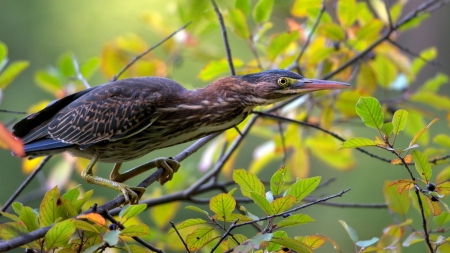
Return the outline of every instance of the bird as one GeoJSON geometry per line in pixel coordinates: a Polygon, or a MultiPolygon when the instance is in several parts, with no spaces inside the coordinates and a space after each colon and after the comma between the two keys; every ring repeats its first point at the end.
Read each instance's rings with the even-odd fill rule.
{"type": "Polygon", "coordinates": [[[12,128],[13,135],[24,142],[25,157],[35,157],[52,155],[69,151],[73,156],[91,159],[81,175],[85,181],[120,191],[124,195],[126,203],[138,203],[146,188],[128,186],[122,182],[154,167],[164,168],[164,172],[159,180],[162,185],[171,179],[180,166],[179,162],[170,157],[157,158],[143,167],[139,167],[120,173],[122,163],[142,157],[152,151],[198,139],[205,136],[235,127],[247,117],[255,107],[268,105],[313,91],[349,88],[349,84],[335,81],[308,79],[294,72],[280,69],[273,69],[256,73],[226,77],[217,80],[203,88],[189,90],[173,80],[161,77],[142,77],[122,79],[83,90],[52,102],[43,109],[24,118],[16,123],[12,128]],[[96,162],[115,163],[109,179],[94,175],[92,169],[96,162]]]}

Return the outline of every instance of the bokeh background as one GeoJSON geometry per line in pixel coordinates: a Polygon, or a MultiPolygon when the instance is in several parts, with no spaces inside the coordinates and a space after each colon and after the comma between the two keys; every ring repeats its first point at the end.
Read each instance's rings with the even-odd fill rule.
{"type": "MultiPolygon", "coordinates": [[[[143,38],[148,45],[153,45],[163,37],[146,20],[146,16],[157,12],[162,19],[171,20],[177,0],[140,0],[52,1],[48,0],[30,1],[2,0],[0,4],[0,39],[9,47],[9,60],[28,60],[30,65],[4,92],[0,108],[21,111],[27,111],[31,105],[44,99],[52,101],[55,97],[36,86],[34,79],[35,72],[56,64],[59,57],[65,53],[75,54],[80,63],[92,57],[100,55],[104,46],[118,37],[134,33],[143,38]]],[[[339,172],[316,160],[312,161],[311,176],[320,175],[324,179],[336,178],[335,182],[319,192],[324,195],[336,193],[343,189],[353,188],[343,197],[332,202],[358,203],[384,203],[381,187],[386,179],[392,180],[407,177],[404,170],[361,155],[356,153],[356,168],[345,172],[339,172]]],[[[361,240],[380,236],[382,229],[393,221],[386,209],[339,208],[316,205],[304,211],[318,221],[298,228],[297,234],[321,233],[333,239],[341,246],[342,252],[355,252],[351,241],[337,220],[344,220],[358,232],[361,240]]],[[[413,85],[418,85],[438,72],[450,73],[450,48],[448,44],[450,37],[450,6],[446,5],[437,11],[417,29],[408,31],[400,36],[399,40],[402,45],[414,52],[418,52],[427,47],[436,46],[439,54],[437,61],[442,67],[426,66],[413,85]]],[[[22,164],[21,159],[12,157],[8,151],[0,149],[0,203],[4,203],[26,177],[21,168],[22,164]]],[[[189,87],[201,87],[207,84],[197,79],[203,65],[190,62],[190,57],[202,57],[197,53],[190,52],[186,47],[175,67],[169,71],[169,77],[189,87]]],[[[40,196],[34,191],[44,185],[50,169],[58,163],[55,158],[26,189],[22,195],[22,200],[31,200],[40,196]]],[[[197,42],[205,45],[206,50],[217,56],[217,61],[225,57],[219,32],[197,42]]],[[[276,1],[272,20],[275,24],[275,29],[286,26],[283,19],[294,1],[276,1]]],[[[232,52],[244,60],[252,57],[246,44],[229,32],[232,52]]],[[[83,182],[77,172],[70,175],[73,180],[80,182],[85,190],[95,188],[95,197],[104,201],[116,196],[111,190],[94,187],[83,182]]],[[[182,145],[151,154],[125,165],[130,168],[155,157],[175,155],[188,145],[182,145]]],[[[182,169],[187,168],[198,176],[202,173],[197,170],[201,152],[183,162],[182,169]]],[[[179,221],[188,217],[198,217],[196,213],[181,209],[173,221],[179,221]]],[[[243,151],[234,168],[247,167],[248,161],[244,158],[253,154],[243,151]]],[[[98,70],[90,80],[91,85],[106,83],[106,79],[98,70]]],[[[408,12],[420,4],[422,0],[409,0],[403,13],[408,12]]],[[[424,244],[418,244],[405,249],[405,252],[425,252],[424,244]]],[[[446,123],[442,120],[431,130],[435,132],[449,131],[446,123]]],[[[101,164],[98,173],[103,176],[108,176],[111,165],[101,164]]],[[[7,122],[21,115],[0,114],[0,121],[7,122]]],[[[362,131],[362,124],[348,125],[354,132],[362,131]]],[[[258,145],[258,139],[252,139],[246,142],[251,147],[258,145]]],[[[171,27],[167,27],[169,33],[180,26],[180,20],[171,27]]],[[[148,191],[160,194],[159,186],[152,186],[148,191]]],[[[317,252],[330,252],[333,248],[329,245],[317,252]]],[[[158,48],[153,54],[159,56],[165,56],[158,48]]],[[[144,213],[143,221],[153,224],[144,213]]],[[[415,220],[419,220],[414,211],[409,211],[415,220]]],[[[39,201],[31,201],[28,205],[37,206],[39,201]]],[[[133,179],[129,184],[138,183],[139,179],[133,179]]],[[[447,84],[444,92],[449,94],[450,90],[447,84]]],[[[409,141],[405,138],[400,140],[406,145],[409,141]]],[[[280,163],[274,163],[273,169],[277,169],[280,163]]],[[[184,184],[190,184],[189,180],[184,184]]]]}

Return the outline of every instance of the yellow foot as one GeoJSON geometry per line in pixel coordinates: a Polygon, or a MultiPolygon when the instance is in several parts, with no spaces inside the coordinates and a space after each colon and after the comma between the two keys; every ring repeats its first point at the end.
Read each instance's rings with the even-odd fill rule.
{"type": "Polygon", "coordinates": [[[180,163],[171,157],[167,158],[158,158],[154,160],[156,167],[161,167],[165,170],[163,174],[159,179],[161,185],[165,185],[164,184],[172,179],[175,172],[177,172],[180,167],[180,163]]]}
{"type": "Polygon", "coordinates": [[[142,196],[146,189],[141,187],[131,187],[127,185],[121,183],[117,183],[117,189],[122,192],[123,195],[125,199],[125,203],[136,204],[137,204],[142,196]]]}

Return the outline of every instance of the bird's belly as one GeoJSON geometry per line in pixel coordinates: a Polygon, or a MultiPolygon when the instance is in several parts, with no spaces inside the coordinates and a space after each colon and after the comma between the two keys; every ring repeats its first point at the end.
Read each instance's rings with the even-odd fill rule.
{"type": "Polygon", "coordinates": [[[141,157],[152,151],[198,139],[213,133],[219,132],[230,128],[237,125],[245,119],[247,115],[246,113],[237,116],[233,120],[221,123],[203,125],[192,123],[180,123],[176,131],[173,131],[172,126],[158,125],[154,126],[154,125],[133,136],[112,142],[108,142],[98,145],[94,145],[85,150],[78,150],[72,151],[73,155],[88,158],[92,158],[96,154],[101,154],[99,160],[99,161],[104,162],[116,163],[130,161],[141,157]]]}

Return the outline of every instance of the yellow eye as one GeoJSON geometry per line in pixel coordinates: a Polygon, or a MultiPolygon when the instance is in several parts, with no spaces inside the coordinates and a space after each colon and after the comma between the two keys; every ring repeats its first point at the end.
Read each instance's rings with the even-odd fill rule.
{"type": "Polygon", "coordinates": [[[285,87],[289,84],[289,80],[287,78],[283,77],[282,77],[278,79],[278,83],[280,86],[285,87]]]}

